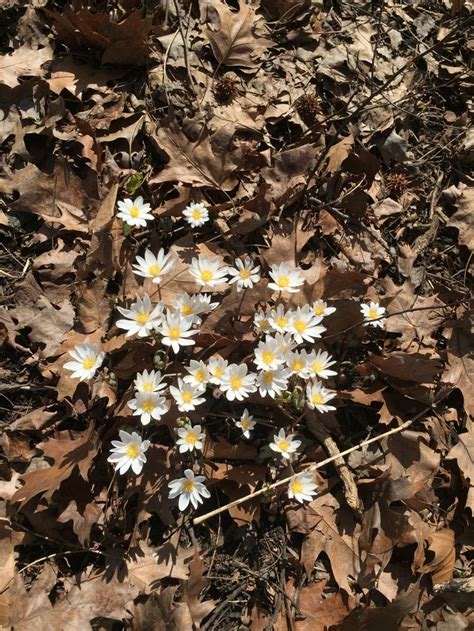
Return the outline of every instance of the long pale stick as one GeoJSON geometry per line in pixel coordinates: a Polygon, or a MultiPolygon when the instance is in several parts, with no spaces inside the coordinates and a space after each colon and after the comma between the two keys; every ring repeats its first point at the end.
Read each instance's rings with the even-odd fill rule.
{"type": "MultiPolygon", "coordinates": [[[[431,409],[431,406],[424,409],[412,419],[395,428],[370,439],[366,440],[355,446],[345,450],[336,455],[306,467],[305,472],[314,471],[324,466],[365,446],[378,441],[383,438],[400,432],[409,427],[411,424],[422,416],[431,409]]],[[[281,479],[270,485],[264,486],[260,489],[231,502],[203,515],[193,519],[193,524],[197,525],[223,512],[279,487],[287,484],[293,479],[294,474],[286,478],[281,479]]]]}

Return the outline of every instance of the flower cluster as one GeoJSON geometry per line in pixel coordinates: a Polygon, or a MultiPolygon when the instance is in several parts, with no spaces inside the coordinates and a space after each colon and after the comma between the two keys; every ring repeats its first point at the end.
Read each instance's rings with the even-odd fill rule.
{"type": "MultiPolygon", "coordinates": [[[[183,373],[163,374],[157,370],[144,370],[136,375],[133,382],[134,393],[127,403],[133,415],[138,417],[142,427],[161,420],[173,404],[182,413],[192,412],[206,402],[208,389],[231,402],[242,402],[252,396],[266,397],[286,401],[285,396],[296,388],[303,394],[306,407],[324,414],[337,408],[331,403],[337,394],[326,386],[328,380],[337,375],[334,358],[318,344],[327,329],[323,321],[337,310],[321,299],[292,309],[284,302],[286,297],[299,292],[305,282],[303,271],[289,262],[282,262],[269,269],[268,287],[276,292],[268,310],[255,313],[253,322],[256,341],[253,355],[244,362],[234,363],[215,353],[205,360],[188,358],[183,373]],[[174,383],[167,381],[172,375],[174,383]]],[[[177,295],[171,307],[160,301],[153,302],[146,293],[127,307],[117,306],[120,317],[115,323],[127,336],[152,337],[161,344],[168,353],[179,354],[182,350],[194,346],[204,319],[217,305],[207,293],[188,294],[184,292],[177,295]]],[[[234,285],[238,292],[250,289],[262,279],[261,267],[248,255],[228,265],[219,256],[201,255],[192,259],[188,272],[202,290],[221,290],[227,285],[234,285]]],[[[119,430],[119,441],[114,441],[109,460],[121,475],[131,469],[136,474],[141,473],[150,443],[134,431],[119,430]]],[[[179,510],[185,510],[190,504],[195,508],[210,495],[203,476],[195,474],[192,468],[186,468],[183,477],[169,482],[169,498],[178,498],[179,510]]],[[[161,249],[156,253],[148,249],[133,262],[133,272],[159,286],[163,284],[175,265],[175,256],[161,249]]],[[[67,362],[64,367],[72,372],[72,377],[82,380],[91,380],[106,358],[99,346],[86,340],[70,352],[74,361],[67,362]]],[[[176,432],[176,450],[186,458],[198,458],[207,438],[202,424],[195,424],[187,417],[180,422],[176,432]]],[[[296,461],[302,441],[282,427],[268,443],[269,450],[284,462],[296,461]]],[[[119,202],[118,216],[130,226],[145,226],[147,221],[153,220],[149,205],[139,198],[119,202]]],[[[294,475],[288,487],[288,498],[301,502],[311,500],[317,491],[311,473],[301,472],[294,475]]],[[[384,327],[385,309],[375,302],[361,305],[364,326],[384,327]]],[[[202,227],[209,219],[209,211],[203,203],[192,203],[183,212],[184,219],[194,228],[202,227]]],[[[258,424],[246,407],[233,422],[244,438],[248,440],[258,424]]]]}

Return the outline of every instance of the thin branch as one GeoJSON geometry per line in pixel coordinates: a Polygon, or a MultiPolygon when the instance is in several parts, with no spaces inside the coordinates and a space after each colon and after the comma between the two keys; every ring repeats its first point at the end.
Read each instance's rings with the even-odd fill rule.
{"type": "MultiPolygon", "coordinates": [[[[429,406],[425,408],[412,419],[405,422],[398,427],[383,433],[370,439],[364,441],[357,445],[343,451],[334,456],[308,466],[304,472],[312,472],[351,453],[391,435],[404,431],[427,412],[431,410],[433,406],[429,406]]],[[[221,513],[255,498],[261,495],[266,494],[275,489],[290,483],[294,476],[294,474],[285,478],[281,479],[270,485],[265,485],[260,489],[242,497],[221,507],[203,515],[193,519],[193,524],[197,525],[221,513]]],[[[448,392],[434,403],[438,403],[448,396],[448,392]]]]}

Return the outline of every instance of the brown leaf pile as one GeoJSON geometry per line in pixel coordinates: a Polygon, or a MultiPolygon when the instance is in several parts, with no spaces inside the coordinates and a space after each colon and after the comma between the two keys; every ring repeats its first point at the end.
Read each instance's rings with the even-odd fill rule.
{"type": "MultiPolygon", "coordinates": [[[[289,0],[81,3],[8,1],[1,9],[0,89],[2,168],[0,179],[0,391],[2,420],[0,478],[0,627],[22,629],[229,629],[310,631],[364,629],[467,629],[472,627],[472,518],[474,511],[473,341],[470,288],[473,241],[472,132],[468,127],[470,2],[416,3],[314,3],[289,0]],[[177,264],[160,290],[160,300],[172,307],[178,294],[201,290],[186,272],[194,255],[219,253],[228,264],[250,252],[265,271],[284,260],[301,266],[306,282],[292,307],[322,299],[337,309],[327,322],[324,346],[337,361],[337,412],[317,416],[316,428],[299,407],[297,391],[285,399],[250,398],[244,403],[259,422],[251,441],[244,441],[231,422],[245,407],[215,395],[189,417],[205,426],[207,436],[200,463],[212,495],[200,515],[293,474],[270,457],[267,443],[280,428],[293,428],[302,440],[300,465],[309,465],[360,443],[416,417],[410,428],[363,447],[317,472],[318,496],[304,505],[288,499],[284,489],[265,493],[195,527],[168,497],[168,483],[182,472],[182,457],[174,447],[179,414],[175,408],[151,428],[147,465],[139,476],[116,476],[106,460],[118,430],[138,425],[127,406],[135,373],[161,365],[161,348],[154,338],[129,340],[116,326],[117,308],[157,288],[133,274],[131,262],[147,248],[173,251],[177,264]],[[100,342],[107,358],[103,371],[90,383],[75,381],[64,367],[69,351],[85,340],[100,342]],[[144,230],[128,232],[116,215],[117,201],[141,194],[151,206],[154,219],[144,230]],[[388,311],[384,330],[362,327],[360,302],[379,301],[388,311]],[[210,209],[210,222],[193,230],[181,217],[186,205],[200,201],[210,209]]],[[[204,359],[215,353],[237,363],[251,356],[256,340],[251,317],[272,296],[265,281],[242,294],[224,285],[213,293],[219,305],[204,321],[194,349],[204,359]]],[[[186,357],[164,368],[179,373],[186,357]]]]}

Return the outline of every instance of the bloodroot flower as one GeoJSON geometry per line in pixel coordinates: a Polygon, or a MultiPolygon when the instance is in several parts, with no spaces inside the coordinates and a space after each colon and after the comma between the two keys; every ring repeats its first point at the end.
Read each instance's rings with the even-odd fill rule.
{"type": "Polygon", "coordinates": [[[151,207],[149,203],[144,203],[143,197],[139,196],[135,200],[127,199],[118,202],[118,207],[119,211],[116,216],[121,219],[131,226],[139,226],[146,227],[146,223],[154,218],[150,211],[151,207]]]}
{"type": "Polygon", "coordinates": [[[363,326],[371,325],[377,327],[384,328],[385,320],[381,317],[385,314],[386,310],[385,308],[380,306],[378,302],[371,302],[368,304],[361,304],[361,312],[364,317],[364,321],[363,326]]]}
{"type": "Polygon", "coordinates": [[[291,293],[295,293],[299,291],[299,287],[304,284],[305,281],[303,276],[299,267],[295,267],[289,262],[284,262],[277,265],[272,265],[270,273],[272,280],[268,285],[269,288],[279,291],[291,293]]]}
{"type": "Polygon", "coordinates": [[[144,257],[137,256],[133,268],[134,273],[142,277],[151,278],[154,284],[160,284],[163,276],[172,270],[174,263],[174,257],[172,253],[165,254],[164,249],[160,249],[156,256],[155,256],[149,248],[144,252],[144,257]]]}
{"type": "Polygon", "coordinates": [[[195,476],[192,470],[187,469],[183,472],[185,477],[169,482],[168,486],[170,489],[169,496],[170,500],[179,497],[178,503],[178,507],[180,511],[186,510],[190,503],[195,509],[203,502],[203,498],[210,498],[210,493],[204,484],[205,476],[195,476]]]}
{"type": "Polygon", "coordinates": [[[199,331],[191,329],[193,323],[192,319],[171,313],[167,313],[166,317],[163,317],[161,325],[157,327],[157,331],[163,336],[161,341],[165,346],[170,346],[175,353],[179,352],[181,346],[195,345],[195,340],[189,339],[199,331]]]}
{"type": "Polygon", "coordinates": [[[183,212],[183,215],[185,219],[193,228],[200,227],[206,223],[209,219],[209,214],[207,209],[204,203],[192,203],[186,207],[183,212]]]}
{"type": "Polygon", "coordinates": [[[205,434],[201,430],[201,425],[194,426],[189,426],[177,429],[179,438],[176,442],[179,447],[179,452],[182,453],[194,451],[194,449],[201,450],[203,446],[203,441],[205,438],[205,434]]]}
{"type": "Polygon", "coordinates": [[[313,475],[307,471],[307,473],[303,472],[295,475],[289,483],[288,492],[288,497],[302,503],[305,501],[311,501],[316,494],[317,494],[315,490],[317,486],[313,481],[313,475]]]}
{"type": "Polygon", "coordinates": [[[312,306],[313,311],[315,315],[325,317],[335,312],[337,308],[333,307],[328,307],[326,302],[322,300],[316,300],[312,306]]]}
{"type": "Polygon", "coordinates": [[[200,285],[211,287],[217,286],[226,282],[227,266],[221,264],[221,260],[219,256],[211,256],[201,255],[197,258],[193,258],[189,270],[190,273],[200,285]]]}
{"type": "Polygon", "coordinates": [[[178,378],[178,387],[174,386],[170,386],[170,394],[175,400],[180,411],[185,412],[192,411],[199,405],[205,402],[205,398],[200,396],[205,393],[205,386],[199,386],[184,382],[181,378],[178,378]]]}
{"type": "Polygon", "coordinates": [[[102,364],[105,357],[105,353],[100,351],[100,347],[96,344],[92,344],[86,341],[75,346],[73,350],[68,352],[75,361],[71,361],[64,364],[65,369],[72,371],[71,377],[83,381],[90,380],[95,374],[97,370],[102,364]]]}
{"type": "Polygon", "coordinates": [[[148,425],[152,420],[160,420],[163,415],[168,411],[169,407],[164,397],[160,396],[159,392],[153,392],[147,391],[145,392],[137,392],[136,397],[128,402],[128,406],[134,411],[133,415],[139,415],[142,425],[148,425]]]}
{"type": "Polygon", "coordinates": [[[293,453],[295,453],[300,445],[301,445],[301,441],[297,440],[293,440],[294,434],[289,434],[287,437],[283,428],[282,428],[277,435],[273,435],[274,442],[270,443],[269,447],[274,451],[280,454],[283,459],[289,459],[293,453]]]}
{"type": "Polygon", "coordinates": [[[255,266],[250,257],[246,256],[243,261],[240,259],[236,259],[235,263],[236,267],[229,267],[228,272],[231,277],[229,284],[236,283],[237,292],[247,288],[252,288],[254,284],[258,283],[261,277],[259,273],[260,269],[260,266],[255,266]]]}
{"type": "Polygon", "coordinates": [[[328,412],[337,409],[333,406],[327,403],[336,396],[336,392],[329,392],[319,381],[315,381],[312,383],[308,383],[306,389],[307,406],[311,409],[315,409],[322,413],[328,412]]]}
{"type": "Polygon", "coordinates": [[[318,377],[321,379],[326,379],[337,374],[338,373],[335,371],[328,368],[336,363],[329,354],[325,351],[318,350],[318,353],[311,352],[308,357],[309,373],[311,377],[318,377]]]}
{"type": "Polygon", "coordinates": [[[119,430],[120,441],[112,441],[113,448],[107,460],[112,463],[119,474],[124,474],[131,467],[134,473],[138,475],[142,472],[143,465],[146,461],[145,453],[150,445],[150,441],[144,440],[135,432],[129,433],[123,430],[119,430]]]}
{"type": "Polygon", "coordinates": [[[253,419],[253,416],[249,414],[248,410],[244,409],[240,419],[235,422],[236,427],[242,429],[242,433],[245,438],[250,438],[250,431],[255,427],[256,423],[253,419]]]}
{"type": "Polygon", "coordinates": [[[248,368],[246,364],[231,364],[224,372],[220,386],[220,389],[226,394],[226,398],[230,401],[236,400],[241,401],[249,396],[249,394],[256,391],[255,381],[256,375],[252,373],[248,373],[248,368]]]}
{"type": "Polygon", "coordinates": [[[158,303],[154,308],[149,297],[146,293],[142,300],[138,296],[136,302],[132,304],[130,309],[117,307],[118,311],[127,319],[121,319],[116,322],[117,326],[127,331],[126,336],[130,336],[136,333],[140,337],[147,337],[160,323],[164,307],[162,303],[158,303]]]}

